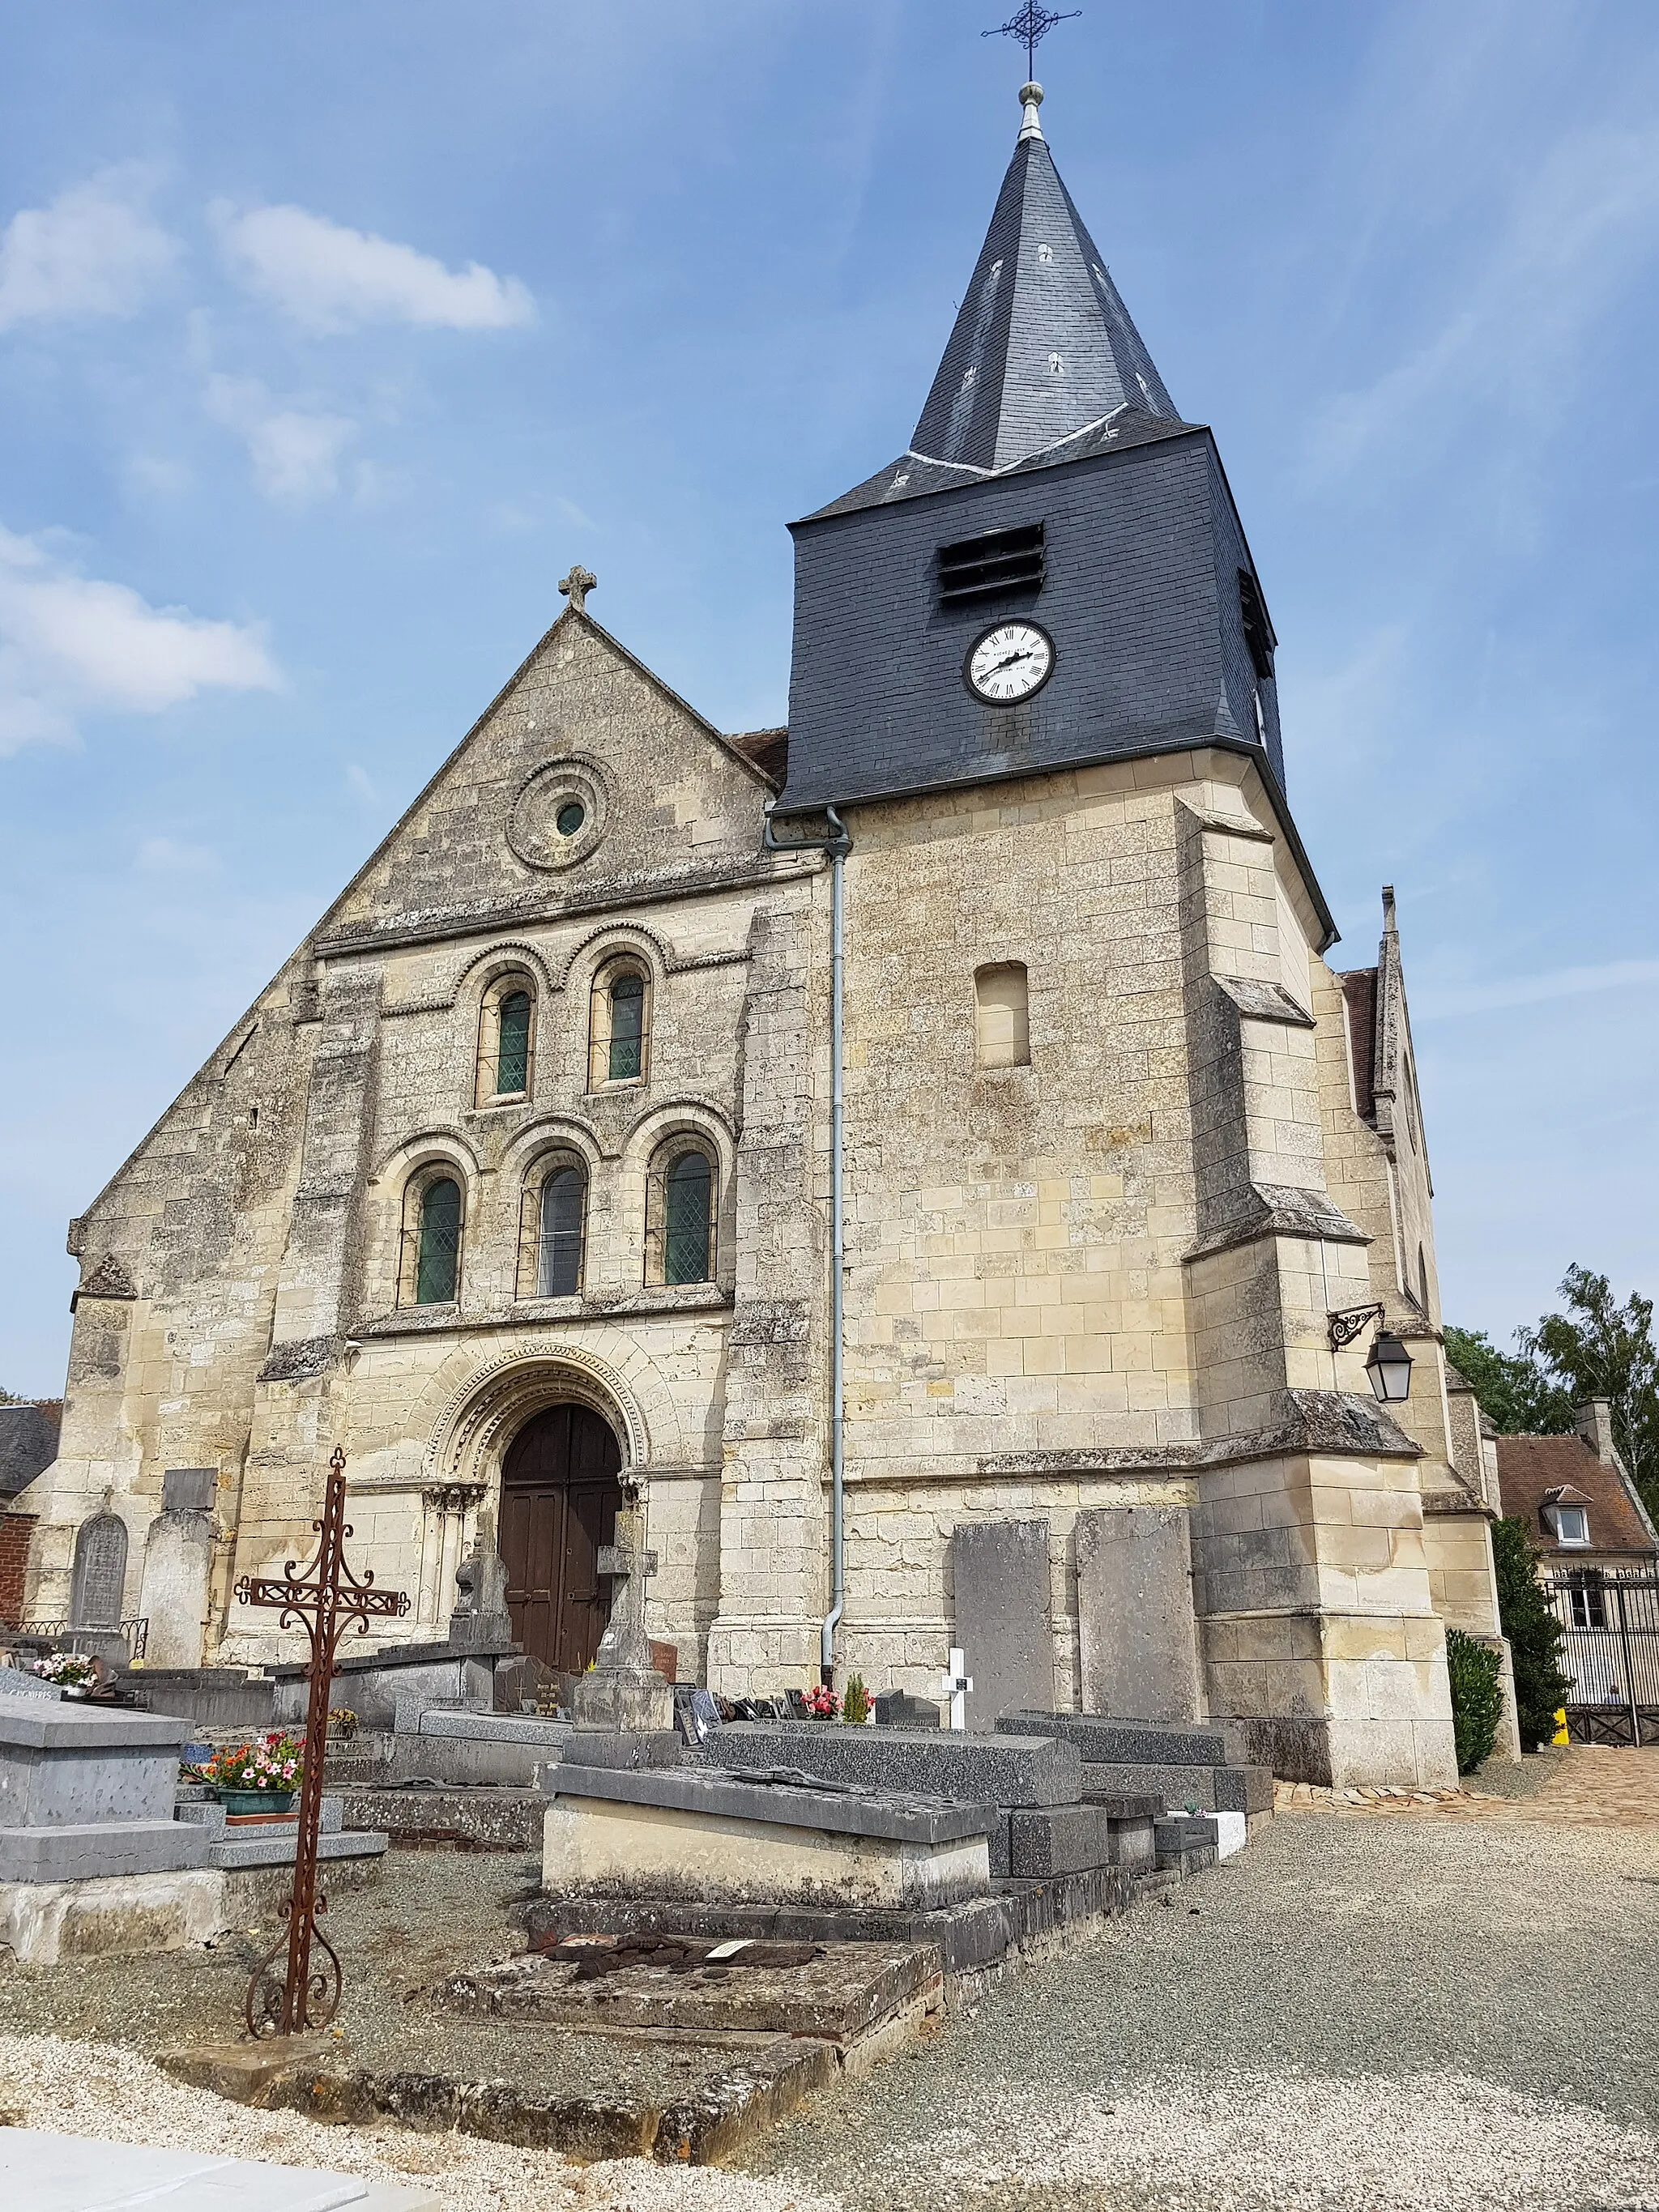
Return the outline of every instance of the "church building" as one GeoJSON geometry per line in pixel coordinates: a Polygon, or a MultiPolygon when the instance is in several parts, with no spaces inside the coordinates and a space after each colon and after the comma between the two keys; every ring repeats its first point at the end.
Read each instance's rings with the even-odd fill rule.
{"type": "Polygon", "coordinates": [[[572,569],[565,608],[360,872],[69,1234],[81,1271],[58,1455],[14,1503],[32,1521],[29,1617],[147,1623],[150,1665],[258,1664],[297,1648],[234,1588],[309,1553],[329,1455],[345,1452],[354,1559],[416,1601],[386,1641],[443,1638],[460,1562],[478,1545],[501,1553],[515,1635],[554,1668],[585,1668],[607,1618],[596,1561],[624,1494],[639,1498],[656,1562],[647,1620],[686,1680],[736,1696],[848,1679],[937,1697],[953,1645],[965,1650],[981,1726],[1009,1704],[1237,1721],[1255,1760],[1310,1782],[1443,1785],[1455,1779],[1444,1629],[1496,1638],[1490,1475],[1445,1383],[1427,1158],[1392,894],[1374,966],[1333,969],[1336,929],[1291,812],[1269,607],[1211,430],[1179,412],[1057,171],[1028,84],[1013,160],[910,447],[793,528],[797,575],[787,728],[723,735],[594,620],[592,575],[572,569]]]}

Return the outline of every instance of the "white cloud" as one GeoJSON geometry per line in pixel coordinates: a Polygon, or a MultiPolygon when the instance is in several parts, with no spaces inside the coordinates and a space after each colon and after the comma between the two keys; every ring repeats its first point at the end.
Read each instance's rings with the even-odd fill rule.
{"type": "Polygon", "coordinates": [[[525,285],[475,262],[458,272],[410,246],[348,228],[289,204],[240,211],[221,200],[209,209],[228,262],[238,279],[270,299],[296,322],[318,333],[338,332],[368,322],[386,322],[459,329],[491,329],[527,324],[536,318],[533,300],[525,285]]]}
{"type": "Polygon", "coordinates": [[[259,628],[198,617],[183,608],[154,608],[127,586],[80,576],[36,540],[0,528],[0,754],[32,741],[65,741],[75,736],[76,714],[83,711],[156,714],[209,689],[275,690],[281,684],[259,628]]]}
{"type": "Polygon", "coordinates": [[[349,417],[276,404],[264,385],[255,379],[236,379],[216,374],[209,381],[205,404],[213,419],[236,432],[246,443],[256,487],[278,505],[301,506],[331,494],[337,489],[337,460],[356,427],[349,417]]]}
{"type": "Polygon", "coordinates": [[[352,792],[368,806],[378,806],[380,803],[380,795],[367,771],[359,764],[352,763],[348,765],[346,771],[346,781],[352,792]]]}
{"type": "Polygon", "coordinates": [[[1614,961],[1461,988],[1455,987],[1424,994],[1413,1000],[1413,1018],[1423,1020],[1435,1020],[1572,998],[1619,988],[1639,989],[1659,985],[1659,957],[1614,961]]]}
{"type": "Polygon", "coordinates": [[[155,835],[143,841],[136,856],[135,866],[143,874],[163,878],[198,878],[219,875],[222,866],[217,855],[210,848],[155,835]]]}
{"type": "Polygon", "coordinates": [[[1501,404],[1540,416],[1552,411],[1566,420],[1581,396],[1577,362],[1594,322],[1659,252],[1659,131],[1608,126],[1571,133],[1530,165],[1485,269],[1454,313],[1364,388],[1339,396],[1314,425],[1305,464],[1316,483],[1345,476],[1381,448],[1398,452],[1409,440],[1426,454],[1453,410],[1474,400],[1501,404]]]}
{"type": "Polygon", "coordinates": [[[143,164],[126,164],[104,170],[84,183],[69,188],[47,207],[19,210],[0,236],[0,331],[29,321],[131,316],[138,312],[154,286],[169,273],[179,254],[179,243],[153,220],[147,208],[154,175],[143,164]]]}

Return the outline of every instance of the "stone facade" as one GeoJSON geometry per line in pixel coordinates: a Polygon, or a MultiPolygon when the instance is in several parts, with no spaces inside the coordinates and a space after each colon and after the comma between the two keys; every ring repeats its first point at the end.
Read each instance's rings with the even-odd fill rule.
{"type": "MultiPolygon", "coordinates": [[[[534,1415],[574,1400],[609,1424],[656,1554],[649,1632],[675,1644],[680,1680],[767,1692],[815,1680],[830,1591],[831,866],[766,835],[767,808],[831,776],[838,722],[808,604],[817,541],[804,525],[795,690],[808,757],[787,768],[785,733],[724,739],[572,604],[315,930],[70,1233],[82,1267],[60,1454],[18,1504],[38,1518],[27,1608],[38,1619],[68,1611],[77,1530],[106,1512],[128,1530],[124,1617],[169,1592],[168,1644],[218,1662],[289,1655],[271,1622],[234,1602],[236,1579],[306,1555],[329,1452],[346,1450],[356,1556],[415,1596],[415,1633],[443,1634],[460,1560],[501,1534],[503,1457],[534,1415]],[[712,1240],[699,1281],[675,1263],[665,1164],[690,1147],[713,1179],[712,1240]],[[544,1184],[574,1168],[584,1194],[578,1289],[554,1295],[538,1253],[544,1184]],[[453,1183],[452,1290],[435,1296],[421,1226],[429,1189],[453,1183]],[[159,1534],[167,1473],[205,1469],[212,1480],[159,1534]],[[620,976],[630,977],[641,1041],[618,1060],[620,976]]],[[[1443,1625],[1497,1635],[1482,1440],[1453,1419],[1440,1346],[1429,1175],[1391,894],[1377,966],[1341,977],[1324,960],[1334,931],[1283,799],[1268,626],[1224,480],[1204,462],[1176,583],[1119,544],[1146,620],[1139,658],[1220,708],[1137,726],[1132,653],[1103,687],[1066,677],[1004,721],[974,706],[953,778],[928,791],[890,790],[899,755],[863,760],[845,821],[845,1606],[836,1661],[877,1688],[935,1693],[957,1631],[951,1538],[985,1522],[1047,1528],[1050,1706],[1070,1711],[1110,1694],[1085,1679],[1078,1596],[1078,1516],[1139,1505],[1186,1516],[1193,1613],[1202,1713],[1242,1724],[1254,1759],[1309,1781],[1445,1784],[1454,1773],[1443,1625]],[[1384,1413],[1365,1384],[1367,1333],[1334,1353],[1327,1316],[1376,1302],[1416,1362],[1409,1402],[1384,1413]],[[1094,758],[1062,758],[1105,714],[1127,732],[1094,758]],[[1255,738],[1232,711],[1256,683],[1255,738]]],[[[1134,438],[1199,452],[1165,398],[1116,453],[1109,425],[1052,475],[1102,534],[1161,530],[1134,438]]],[[[847,574],[878,578],[895,514],[865,489],[831,526],[847,574]]],[[[927,518],[912,485],[902,526],[919,543],[976,526],[983,471],[955,465],[927,518]]],[[[1054,526],[1053,621],[1064,614],[1064,532],[1054,526]]]]}

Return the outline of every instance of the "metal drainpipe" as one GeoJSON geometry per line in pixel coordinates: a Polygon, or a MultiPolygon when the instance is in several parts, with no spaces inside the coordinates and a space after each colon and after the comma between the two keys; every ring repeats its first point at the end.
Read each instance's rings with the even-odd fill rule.
{"type": "Polygon", "coordinates": [[[836,1633],[844,1609],[844,1224],[843,1202],[844,1111],[843,1085],[844,863],[853,842],[835,806],[824,807],[830,836],[782,842],[775,837],[771,819],[773,802],[767,802],[763,842],[769,850],[821,849],[831,860],[831,1537],[832,1604],[821,1626],[821,1682],[833,1686],[836,1633]]]}

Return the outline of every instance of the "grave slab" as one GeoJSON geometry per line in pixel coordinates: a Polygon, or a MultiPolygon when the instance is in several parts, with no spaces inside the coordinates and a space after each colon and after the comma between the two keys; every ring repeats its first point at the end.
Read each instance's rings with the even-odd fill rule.
{"type": "Polygon", "coordinates": [[[192,1735],[189,1723],[174,1717],[68,1701],[15,1696],[0,1700],[0,1828],[30,1828],[113,1821],[171,1820],[179,1747],[192,1735]]]}
{"type": "Polygon", "coordinates": [[[1130,1714],[1152,1722],[1189,1723],[1202,1709],[1193,1595],[1188,1510],[1185,1507],[1137,1504],[1091,1509],[1078,1514],[1075,1527],[1079,1643],[1084,1706],[1093,1712],[1130,1714]]]}
{"type": "Polygon", "coordinates": [[[1222,1765],[1231,1762],[1226,1733],[1219,1728],[1175,1728],[1100,1714],[1040,1711],[1033,1709],[1009,1714],[998,1720],[999,1731],[1024,1735],[1048,1736],[1077,1744],[1083,1760],[1097,1764],[1137,1764],[1176,1766],[1222,1765]]]}
{"type": "Polygon", "coordinates": [[[442,2212],[441,2200],[424,2188],[375,2183],[338,2172],[239,2160],[226,2154],[106,2142],[26,2129],[0,2129],[0,2197],[28,2212],[223,2212],[233,2205],[238,2212],[442,2212]]]}
{"type": "Polygon", "coordinates": [[[155,1875],[201,1867],[208,1863],[210,1843],[204,1830],[170,1820],[116,1820],[0,1829],[0,1883],[48,1884],[155,1875]]]}
{"type": "Polygon", "coordinates": [[[543,1790],[489,1786],[459,1789],[383,1787],[349,1790],[345,1796],[345,1818],[351,1826],[386,1833],[393,1848],[446,1847],[462,1850],[539,1852],[547,1800],[543,1790]]]}
{"type": "Polygon", "coordinates": [[[1008,1733],[975,1736],[955,1732],[850,1727],[825,1722],[730,1723],[703,1755],[732,1770],[775,1766],[800,1768],[827,1779],[967,1802],[1014,1806],[1078,1802],[1082,1790],[1082,1763],[1075,1746],[1057,1738],[1024,1737],[1008,1733]]]}
{"type": "Polygon", "coordinates": [[[543,1825],[543,1887],[557,1894],[884,1907],[942,1905],[986,1892],[990,1878],[986,1833],[994,1817],[987,1808],[811,1787],[805,1776],[769,1784],[756,1776],[685,1769],[634,1771],[562,1766],[552,1779],[556,1790],[543,1825]]]}
{"type": "Polygon", "coordinates": [[[1010,1869],[1013,1878],[1036,1879],[1084,1872],[1112,1863],[1111,1827],[1104,1811],[1088,1805],[1016,1810],[1010,1814],[1010,1869]]]}
{"type": "Polygon", "coordinates": [[[750,1939],[605,1935],[565,1937],[556,1947],[453,1979],[437,1993],[441,2008],[601,2033],[666,2032],[692,2035],[798,2035],[822,2039],[845,2054],[879,2036],[890,2049],[896,2027],[914,2033],[927,2013],[943,2005],[943,1970],[934,1948],[860,1943],[781,1945],[750,1939]]]}
{"type": "Polygon", "coordinates": [[[932,1910],[847,1909],[801,1904],[719,1902],[690,1906],[684,1901],[547,1897],[529,1905],[526,1918],[532,1944],[546,1944],[570,1933],[682,1933],[781,1942],[866,1942],[936,1948],[949,1977],[976,1977],[1019,1953],[1042,1953],[1064,1939],[1066,1929],[1091,1919],[1125,1914],[1134,1894],[1135,1877],[1121,1868],[1111,1867],[1049,1880],[1000,1882],[992,1894],[932,1910]]]}
{"type": "Polygon", "coordinates": [[[1024,1707],[1048,1705],[1054,1693],[1048,1524],[1045,1519],[959,1524],[950,1539],[955,1644],[963,1648],[974,1687],[966,1698],[966,1720],[969,1731],[989,1731],[1001,1713],[1024,1707]]]}

